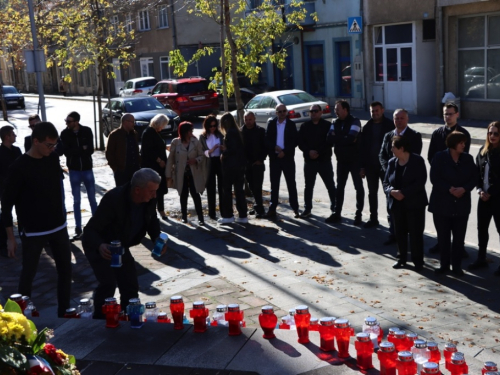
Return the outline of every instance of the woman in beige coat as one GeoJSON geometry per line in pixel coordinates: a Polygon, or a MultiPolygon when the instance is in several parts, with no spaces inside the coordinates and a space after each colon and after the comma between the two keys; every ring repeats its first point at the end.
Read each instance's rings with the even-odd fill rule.
{"type": "Polygon", "coordinates": [[[205,173],[204,169],[205,163],[205,156],[203,152],[201,143],[193,135],[193,125],[189,122],[182,122],[179,126],[178,131],[179,137],[173,140],[170,147],[170,153],[167,160],[166,171],[167,184],[177,190],[180,196],[181,211],[183,223],[187,223],[187,201],[189,192],[194,202],[200,225],[204,225],[204,221],[200,193],[204,192],[205,184],[205,173]]]}

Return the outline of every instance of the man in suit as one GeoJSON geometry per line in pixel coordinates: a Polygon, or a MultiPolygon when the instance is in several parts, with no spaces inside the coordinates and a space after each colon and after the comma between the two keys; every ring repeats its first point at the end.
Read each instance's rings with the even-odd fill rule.
{"type": "Polygon", "coordinates": [[[288,113],[286,106],[281,104],[276,107],[277,117],[270,119],[267,124],[266,137],[266,144],[270,160],[271,201],[270,207],[265,217],[271,219],[276,218],[276,209],[279,203],[279,191],[281,175],[283,173],[285,178],[289,195],[289,199],[290,205],[294,212],[295,218],[299,218],[299,208],[295,174],[295,163],[294,159],[295,153],[295,149],[298,143],[298,134],[296,124],[287,117],[288,113]]]}
{"type": "MultiPolygon", "coordinates": [[[[29,123],[29,126],[32,131],[36,125],[37,124],[41,122],[41,120],[38,114],[33,114],[35,115],[30,115],[28,119],[29,123]]],[[[31,147],[32,143],[31,133],[30,135],[25,137],[24,144],[24,152],[28,152],[31,147]]]]}
{"type": "MultiPolygon", "coordinates": [[[[396,109],[393,114],[393,118],[395,129],[385,135],[379,155],[379,160],[384,173],[385,174],[387,170],[389,160],[394,156],[392,150],[392,138],[395,136],[401,136],[408,137],[409,141],[409,152],[412,153],[421,154],[422,146],[422,139],[421,134],[415,131],[408,126],[409,119],[408,112],[404,109],[396,109]]],[[[388,238],[384,243],[384,245],[389,245],[397,242],[394,233],[394,226],[390,212],[388,211],[388,221],[390,226],[389,230],[390,234],[388,238]]]]}
{"type": "Polygon", "coordinates": [[[383,183],[385,173],[382,168],[378,157],[383,141],[385,134],[392,131],[394,127],[393,122],[388,118],[384,116],[384,108],[381,102],[373,102],[370,106],[371,118],[363,128],[362,133],[361,144],[360,177],[366,179],[368,190],[368,198],[370,209],[370,220],[364,224],[364,228],[371,228],[379,225],[378,216],[378,199],[379,181],[383,183]]]}

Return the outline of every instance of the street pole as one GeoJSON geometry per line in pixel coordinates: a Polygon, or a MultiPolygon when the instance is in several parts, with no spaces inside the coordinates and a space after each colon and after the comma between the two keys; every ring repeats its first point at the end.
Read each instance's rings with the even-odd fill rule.
{"type": "Polygon", "coordinates": [[[41,69],[42,68],[38,66],[40,61],[37,61],[38,40],[37,39],[36,27],[34,17],[34,13],[32,0],[28,0],[29,14],[33,44],[33,50],[34,64],[36,75],[38,89],[39,99],[41,110],[42,121],[47,121],[46,116],[45,104],[44,97],[43,83],[41,69]]]}

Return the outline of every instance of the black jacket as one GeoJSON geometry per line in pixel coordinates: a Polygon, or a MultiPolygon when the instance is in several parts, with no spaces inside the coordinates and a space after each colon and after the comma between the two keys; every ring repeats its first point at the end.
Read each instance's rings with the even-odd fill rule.
{"type": "Polygon", "coordinates": [[[157,193],[160,194],[164,194],[169,191],[166,184],[165,167],[160,167],[157,161],[158,157],[167,164],[166,146],[165,142],[159,133],[153,127],[147,127],[142,134],[141,157],[141,168],[149,168],[155,170],[160,176],[162,180],[157,193]]]}
{"type": "Polygon", "coordinates": [[[469,133],[466,129],[462,127],[457,124],[453,128],[449,129],[447,126],[443,126],[433,131],[430,142],[427,157],[429,164],[432,164],[432,161],[436,153],[447,149],[446,143],[446,139],[449,134],[454,131],[458,131],[463,133],[466,136],[467,140],[465,144],[465,148],[464,152],[469,153],[471,142],[471,138],[469,133]]]}
{"type": "Polygon", "coordinates": [[[481,155],[481,151],[483,150],[484,146],[482,146],[476,158],[476,164],[478,171],[478,175],[477,188],[483,189],[484,181],[484,172],[486,163],[488,160],[490,165],[489,172],[489,177],[488,182],[490,186],[489,187],[487,193],[491,195],[496,197],[500,196],[500,150],[490,151],[485,156],[481,155]]]}
{"type": "Polygon", "coordinates": [[[131,221],[131,207],[132,203],[130,195],[131,184],[128,183],[111,190],[104,195],[95,213],[85,227],[82,242],[86,254],[94,254],[99,257],[98,248],[103,243],[109,243],[115,240],[119,240],[124,248],[129,248],[140,243],[147,232],[153,241],[160,235],[160,228],[159,221],[156,214],[156,199],[153,199],[146,203],[144,214],[143,227],[139,233],[130,241],[129,236],[132,224],[131,221]]]}
{"type": "Polygon", "coordinates": [[[417,154],[412,153],[406,165],[402,178],[401,186],[396,189],[394,185],[396,184],[396,167],[398,160],[395,156],[388,162],[388,166],[384,180],[383,186],[388,199],[388,209],[391,209],[395,199],[389,194],[393,189],[400,190],[405,198],[401,201],[406,209],[416,209],[428,205],[427,193],[426,195],[425,185],[427,178],[427,173],[424,159],[417,154]]]}
{"type": "MultiPolygon", "coordinates": [[[[286,121],[284,135],[284,146],[283,151],[285,155],[283,159],[290,160],[294,160],[295,153],[295,149],[298,144],[298,133],[296,125],[293,121],[287,118],[286,121]]],[[[275,150],[275,146],[277,145],[277,117],[268,120],[266,134],[266,144],[270,160],[277,158],[277,154],[275,150]]]]}
{"type": "Polygon", "coordinates": [[[358,161],[360,157],[361,131],[361,124],[359,119],[349,114],[344,120],[337,119],[332,122],[335,134],[333,137],[334,151],[338,162],[348,163],[349,162],[358,161]]]}
{"type": "Polygon", "coordinates": [[[431,166],[430,175],[431,182],[433,186],[428,210],[433,213],[448,217],[463,216],[469,216],[471,208],[471,192],[476,185],[478,172],[471,155],[464,153],[460,155],[458,163],[453,162],[449,149],[435,153],[431,166]],[[461,198],[457,198],[448,191],[452,187],[462,187],[467,191],[461,198]]]}
{"type": "Polygon", "coordinates": [[[369,120],[362,129],[361,148],[361,155],[360,168],[376,168],[378,171],[381,167],[378,155],[382,146],[385,134],[394,130],[394,122],[384,116],[380,123],[374,123],[372,118],[369,120]],[[375,158],[371,151],[374,145],[378,151],[375,158]],[[378,137],[375,138],[374,133],[374,128],[379,127],[378,137]]]}
{"type": "Polygon", "coordinates": [[[62,151],[66,158],[66,163],[69,170],[83,171],[92,169],[93,165],[92,158],[94,151],[93,135],[90,128],[79,124],[79,131],[76,133],[66,127],[61,133],[60,139],[62,146],[62,151]],[[87,149],[83,149],[85,145],[87,149]]]}
{"type": "Polygon", "coordinates": [[[265,136],[265,129],[257,125],[256,125],[251,129],[249,129],[244,125],[241,130],[243,138],[244,143],[245,153],[247,164],[253,164],[257,161],[263,162],[267,157],[267,152],[265,136]]]}
{"type": "Polygon", "coordinates": [[[305,162],[311,162],[331,160],[332,155],[333,139],[327,137],[330,129],[330,123],[324,119],[320,119],[319,124],[314,124],[311,120],[302,124],[299,130],[298,145],[299,149],[303,152],[305,162]],[[308,153],[312,150],[318,151],[319,156],[315,159],[311,160],[308,153]]]}
{"type": "Polygon", "coordinates": [[[222,165],[223,169],[244,169],[246,165],[245,149],[244,147],[242,135],[239,129],[235,128],[230,128],[224,137],[224,143],[225,149],[222,153],[223,156],[222,161],[222,165]]]}
{"type": "Polygon", "coordinates": [[[10,149],[4,145],[2,143],[0,146],[0,198],[2,193],[5,186],[5,182],[8,174],[8,170],[10,166],[16,159],[22,155],[20,148],[12,145],[10,149]]]}
{"type": "MultiPolygon", "coordinates": [[[[379,158],[380,163],[383,171],[387,171],[388,161],[393,157],[392,148],[392,139],[396,134],[395,129],[390,132],[384,135],[383,143],[380,151],[379,158]]],[[[410,152],[420,155],[422,148],[422,139],[421,134],[407,126],[405,133],[404,131],[404,136],[410,138],[411,149],[410,152]]]]}

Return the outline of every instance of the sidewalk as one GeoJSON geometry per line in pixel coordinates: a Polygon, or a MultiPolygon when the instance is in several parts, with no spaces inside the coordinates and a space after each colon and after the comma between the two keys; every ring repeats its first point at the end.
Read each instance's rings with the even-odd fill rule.
{"type": "MultiPolygon", "coordinates": [[[[499,362],[500,338],[500,282],[491,275],[492,270],[467,275],[465,279],[437,278],[428,267],[421,275],[409,270],[391,270],[393,249],[379,245],[386,235],[384,226],[369,232],[354,226],[348,218],[340,225],[328,226],[322,219],[330,209],[319,197],[315,201],[314,215],[310,220],[294,219],[284,197],[279,208],[280,218],[275,222],[251,219],[248,225],[220,225],[208,219],[205,227],[197,226],[196,221],[186,224],[180,223],[177,192],[168,192],[165,203],[170,219],[162,222],[162,229],[170,235],[169,252],[159,260],[151,256],[151,242],[148,238],[132,250],[137,263],[142,303],[155,300],[160,308],[168,312],[169,297],[179,294],[183,296],[188,311],[192,301],[203,300],[212,313],[217,304],[239,303],[244,312],[247,325],[243,342],[228,341],[226,332],[205,336],[194,350],[194,333],[185,330],[181,338],[167,328],[131,330],[124,324],[118,337],[126,344],[120,347],[123,352],[134,352],[123,362],[101,364],[106,358],[96,356],[95,352],[109,354],[110,347],[92,340],[115,340],[100,322],[92,322],[89,327],[73,326],[78,323],[55,320],[55,269],[51,257],[43,252],[32,298],[41,312],[38,326],[62,327],[59,335],[56,329],[55,343],[60,342],[64,351],[76,355],[88,369],[84,374],[111,374],[116,373],[141,374],[164,373],[209,373],[206,368],[225,370],[228,374],[238,370],[255,371],[261,374],[338,373],[356,370],[352,361],[344,365],[333,356],[321,357],[317,347],[319,343],[317,336],[312,335],[313,348],[296,344],[296,332],[280,331],[276,342],[262,340],[258,320],[262,305],[273,305],[278,317],[286,315],[289,309],[306,303],[314,317],[333,316],[349,319],[356,332],[360,332],[364,318],[369,315],[377,318],[386,332],[389,327],[397,326],[439,343],[441,351],[447,341],[456,342],[459,350],[465,353],[470,373],[478,373],[485,360],[499,362]],[[204,366],[200,358],[220,359],[216,367],[204,366]],[[150,366],[132,359],[150,354],[150,366]],[[82,350],[82,343],[93,343],[92,351],[82,350]],[[174,370],[160,366],[182,366],[190,369],[174,370]],[[237,351],[231,356],[222,355],[231,348],[237,351]],[[114,367],[107,370],[96,370],[100,365],[114,367]],[[166,361],[164,356],[178,362],[166,361]]],[[[83,253],[80,241],[72,244],[73,262],[73,307],[77,305],[80,298],[90,297],[96,285],[92,271],[83,253]]],[[[4,297],[16,292],[20,265],[20,260],[0,258],[0,285],[4,297]]],[[[115,184],[102,152],[95,152],[94,160],[98,199],[115,184]]],[[[410,126],[429,137],[435,127],[441,126],[440,119],[422,118],[415,124],[410,117],[410,126]]],[[[487,122],[473,122],[465,124],[475,142],[482,143],[487,122]]],[[[86,196],[82,194],[83,221],[89,220],[90,212],[86,196]]],[[[69,182],[65,179],[66,207],[71,211],[72,199],[69,182]]],[[[68,217],[69,233],[73,234],[74,220],[70,211],[68,217]]],[[[436,258],[426,256],[426,264],[434,266],[438,263],[436,258]]],[[[499,253],[491,252],[491,261],[498,265],[499,253]]],[[[358,117],[367,120],[368,113],[356,113],[358,117]]],[[[426,246],[434,241],[427,233],[426,246]]],[[[206,194],[202,201],[206,208],[206,194]]],[[[355,350],[351,348],[351,356],[355,356],[355,350]]]]}

